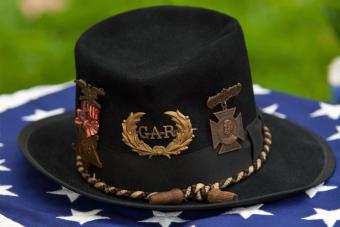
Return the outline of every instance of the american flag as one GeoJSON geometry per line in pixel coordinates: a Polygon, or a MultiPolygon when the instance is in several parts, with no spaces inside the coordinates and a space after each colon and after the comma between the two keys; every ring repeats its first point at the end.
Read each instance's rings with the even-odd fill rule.
{"type": "Polygon", "coordinates": [[[81,106],[82,106],[84,110],[88,112],[88,115],[91,119],[96,120],[98,121],[99,119],[99,109],[97,108],[93,105],[88,102],[89,101],[83,100],[81,104],[81,106]]]}
{"type": "Polygon", "coordinates": [[[86,137],[89,137],[97,134],[99,129],[99,109],[84,99],[81,103],[81,108],[78,108],[76,112],[77,112],[77,114],[75,118],[75,124],[79,126],[84,130],[86,137]]]}
{"type": "MultiPolygon", "coordinates": [[[[340,172],[339,167],[329,180],[313,188],[289,198],[274,202],[224,210],[194,211],[164,212],[153,210],[141,210],[112,205],[94,201],[69,190],[59,185],[36,170],[27,162],[21,153],[16,142],[17,135],[22,127],[29,123],[70,110],[74,110],[75,87],[69,83],[59,85],[41,86],[6,95],[0,95],[0,226],[143,226],[240,226],[297,226],[301,227],[306,226],[340,226],[340,172]]],[[[338,163],[340,163],[340,105],[336,105],[299,98],[294,96],[273,91],[255,85],[254,90],[258,106],[265,112],[283,118],[287,118],[310,129],[328,141],[329,145],[333,148],[338,163]]],[[[94,119],[99,113],[93,108],[90,113],[94,119]]]]}

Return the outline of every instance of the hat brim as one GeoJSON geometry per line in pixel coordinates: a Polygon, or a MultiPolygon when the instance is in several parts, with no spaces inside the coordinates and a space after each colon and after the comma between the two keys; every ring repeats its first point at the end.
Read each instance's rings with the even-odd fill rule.
{"type": "Polygon", "coordinates": [[[263,114],[264,121],[271,131],[273,137],[271,150],[267,160],[260,170],[245,180],[231,186],[227,190],[235,192],[239,195],[239,199],[231,202],[210,204],[190,201],[179,205],[152,205],[145,201],[117,197],[106,194],[92,187],[80,177],[75,166],[75,154],[71,147],[71,143],[75,141],[76,135],[76,130],[73,123],[74,119],[74,114],[70,112],[38,121],[25,127],[20,134],[18,140],[21,149],[26,158],[41,172],[67,188],[87,197],[104,202],[130,207],[160,210],[195,210],[237,207],[281,199],[319,184],[331,176],[335,167],[335,157],[327,144],[316,135],[304,128],[287,120],[278,118],[270,115],[263,114]]]}

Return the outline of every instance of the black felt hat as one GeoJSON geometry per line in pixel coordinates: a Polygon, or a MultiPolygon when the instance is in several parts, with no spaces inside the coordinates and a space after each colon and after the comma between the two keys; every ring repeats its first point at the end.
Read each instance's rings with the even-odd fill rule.
{"type": "Polygon", "coordinates": [[[71,190],[101,201],[133,207],[169,210],[232,207],[268,201],[283,198],[316,185],[328,178],[334,170],[335,162],[332,152],[323,140],[307,130],[291,122],[261,113],[256,109],[246,48],[241,27],[235,18],[210,10],[186,7],[163,6],[135,10],[112,17],[90,28],[78,40],[75,51],[77,76],[76,111],[38,121],[24,128],[19,137],[19,143],[26,158],[42,172],[71,190]]]}

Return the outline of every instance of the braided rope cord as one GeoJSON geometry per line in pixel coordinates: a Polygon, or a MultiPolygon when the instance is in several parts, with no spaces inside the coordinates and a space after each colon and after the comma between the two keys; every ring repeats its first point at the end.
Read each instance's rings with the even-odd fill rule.
{"type": "MultiPolygon", "coordinates": [[[[270,150],[270,146],[272,142],[271,138],[272,138],[269,128],[266,126],[263,127],[264,142],[263,147],[258,157],[254,163],[244,170],[233,176],[211,184],[207,184],[199,183],[186,187],[188,188],[181,189],[184,195],[184,200],[194,199],[192,200],[202,201],[207,200],[207,195],[210,190],[215,189],[224,189],[231,185],[236,183],[248,177],[261,168],[270,150]]],[[[95,174],[91,175],[88,171],[84,166],[81,156],[77,155],[76,162],[77,170],[86,181],[97,189],[98,189],[106,193],[121,197],[128,197],[134,199],[144,199],[149,200],[151,196],[152,196],[160,192],[148,192],[137,190],[136,191],[124,189],[109,185],[100,179],[96,178],[95,174]]]]}

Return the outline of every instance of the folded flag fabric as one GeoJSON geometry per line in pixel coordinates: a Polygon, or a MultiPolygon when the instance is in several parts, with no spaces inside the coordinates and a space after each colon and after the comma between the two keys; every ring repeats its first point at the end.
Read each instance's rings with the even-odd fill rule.
{"type": "MultiPolygon", "coordinates": [[[[295,196],[275,202],[236,208],[227,210],[193,211],[161,212],[157,211],[132,209],[99,202],[86,198],[59,185],[36,170],[25,160],[18,147],[16,139],[21,128],[30,122],[74,110],[75,88],[71,83],[59,84],[61,85],[40,86],[7,95],[0,95],[0,226],[77,226],[81,225],[90,226],[143,226],[147,225],[160,226],[283,226],[326,226],[331,227],[340,225],[340,171],[338,167],[333,175],[328,181],[295,196]]],[[[287,118],[311,130],[328,141],[336,156],[337,163],[340,163],[340,105],[336,105],[304,99],[274,91],[255,85],[254,90],[258,107],[264,112],[282,118],[287,118]]]]}

